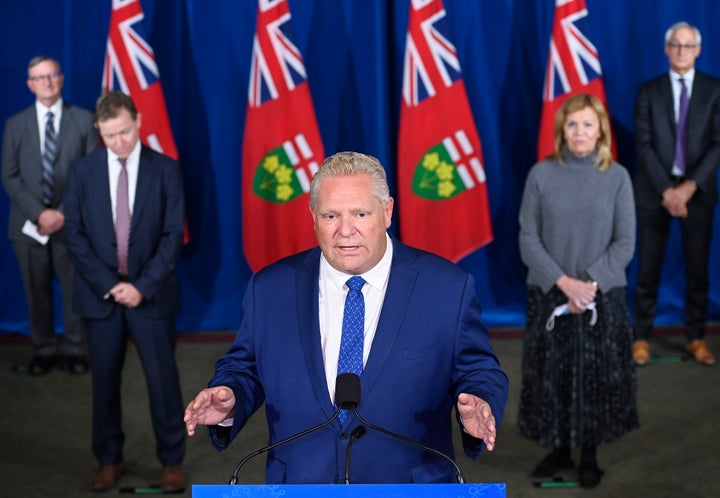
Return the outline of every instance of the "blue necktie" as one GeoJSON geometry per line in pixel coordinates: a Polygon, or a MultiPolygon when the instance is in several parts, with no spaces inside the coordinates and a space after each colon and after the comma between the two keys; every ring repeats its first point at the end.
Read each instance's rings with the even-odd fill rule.
{"type": "MultiPolygon", "coordinates": [[[[364,320],[365,308],[363,295],[361,290],[366,281],[361,277],[353,276],[345,283],[349,289],[345,301],[340,349],[338,361],[338,375],[345,373],[354,373],[361,376],[363,366],[364,320]]],[[[340,423],[344,424],[347,414],[347,410],[342,410],[339,415],[340,423]]]]}
{"type": "Polygon", "coordinates": [[[52,206],[54,183],[54,165],[57,155],[57,138],[53,120],[54,116],[53,112],[48,112],[45,130],[44,149],[42,159],[42,190],[43,202],[45,206],[52,206]]]}
{"type": "Polygon", "coordinates": [[[679,78],[681,89],[679,99],[678,120],[676,130],[676,157],[675,162],[680,172],[681,176],[684,176],[686,172],[686,153],[685,149],[687,116],[689,103],[688,93],[684,78],[679,78]]]}

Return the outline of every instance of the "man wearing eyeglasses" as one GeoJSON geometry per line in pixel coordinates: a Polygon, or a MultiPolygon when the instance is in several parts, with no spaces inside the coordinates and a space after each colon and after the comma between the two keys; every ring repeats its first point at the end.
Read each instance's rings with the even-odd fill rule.
{"type": "Polygon", "coordinates": [[[720,80],[695,70],[695,62],[701,51],[701,34],[697,28],[685,22],[679,22],[668,28],[665,37],[665,50],[669,63],[669,72],[643,85],[639,93],[635,111],[635,126],[638,167],[635,183],[635,196],[638,207],[638,244],[639,264],[634,305],[635,327],[634,359],[637,365],[646,365],[650,360],[649,340],[652,329],[665,250],[671,225],[675,217],[680,221],[686,275],[685,316],[686,349],[698,363],[710,366],[716,361],[703,338],[707,321],[709,278],[708,270],[714,211],[718,198],[716,177],[720,156],[720,80]]]}
{"type": "Polygon", "coordinates": [[[99,146],[99,135],[94,127],[92,113],[64,102],[61,95],[64,79],[59,62],[47,56],[35,56],[28,63],[27,87],[35,96],[35,103],[6,121],[2,145],[2,182],[11,202],[8,233],[19,263],[27,301],[33,356],[26,368],[31,375],[44,375],[60,365],[74,375],[88,372],[87,344],[81,319],[72,312],[73,267],[66,249],[63,232],[64,221],[63,198],[65,183],[71,163],[99,146]],[[63,358],[59,355],[60,348],[54,333],[53,314],[53,272],[57,275],[62,293],[64,325],[63,358]]]}

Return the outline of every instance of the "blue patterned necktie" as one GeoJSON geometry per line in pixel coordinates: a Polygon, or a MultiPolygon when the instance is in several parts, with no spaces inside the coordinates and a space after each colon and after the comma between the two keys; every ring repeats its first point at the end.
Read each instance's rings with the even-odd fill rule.
{"type": "MultiPolygon", "coordinates": [[[[365,310],[364,299],[361,289],[366,282],[362,277],[353,276],[345,283],[349,289],[345,301],[340,349],[338,361],[338,375],[345,373],[354,373],[361,376],[363,366],[364,320],[365,310]]],[[[347,410],[342,410],[339,415],[340,424],[344,424],[347,416],[347,410]]]]}
{"type": "Polygon", "coordinates": [[[684,78],[679,78],[679,82],[681,86],[681,90],[679,98],[678,121],[676,131],[676,164],[682,176],[684,176],[686,172],[686,153],[685,149],[687,116],[689,104],[689,101],[687,89],[684,78]]]}
{"type": "Polygon", "coordinates": [[[55,115],[51,112],[48,112],[45,130],[44,147],[42,159],[42,193],[44,206],[52,206],[54,185],[54,165],[57,155],[57,138],[53,120],[55,115]]]}

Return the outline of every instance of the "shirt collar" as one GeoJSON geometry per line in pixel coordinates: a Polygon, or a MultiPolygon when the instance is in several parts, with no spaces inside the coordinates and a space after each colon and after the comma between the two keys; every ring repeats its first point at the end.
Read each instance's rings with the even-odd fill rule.
{"type": "Polygon", "coordinates": [[[679,78],[683,78],[686,84],[686,86],[691,85],[694,79],[695,73],[695,68],[692,68],[687,72],[683,75],[680,74],[671,70],[669,72],[672,82],[676,83],[679,78]]]}
{"type": "MultiPolygon", "coordinates": [[[[131,152],[127,158],[129,163],[136,164],[139,162],[139,157],[142,144],[139,138],[136,144],[131,152]]],[[[107,148],[108,158],[109,162],[113,163],[120,157],[109,148],[107,148]]]]}
{"type": "Polygon", "coordinates": [[[36,99],[35,104],[36,111],[38,118],[41,122],[45,123],[47,114],[48,112],[52,112],[54,116],[52,121],[56,124],[59,122],[61,117],[63,104],[63,99],[59,98],[51,107],[47,107],[36,99]]]}
{"type": "MultiPolygon", "coordinates": [[[[393,252],[393,247],[392,240],[386,232],[386,250],[380,261],[372,268],[368,271],[360,275],[367,283],[378,290],[383,291],[385,287],[391,267],[393,252]]],[[[346,273],[342,272],[332,267],[327,260],[324,255],[321,255],[321,263],[322,269],[328,277],[338,289],[342,289],[346,282],[351,277],[346,273]]]]}

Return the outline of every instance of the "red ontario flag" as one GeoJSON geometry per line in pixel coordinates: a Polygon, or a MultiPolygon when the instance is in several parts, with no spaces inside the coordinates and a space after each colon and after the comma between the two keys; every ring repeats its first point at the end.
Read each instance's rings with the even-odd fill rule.
{"type": "Polygon", "coordinates": [[[317,123],[302,55],[293,39],[290,10],[286,0],[259,0],[256,30],[254,37],[242,157],[243,173],[243,235],[245,256],[252,270],[256,271],[280,258],[314,246],[316,241],[308,209],[310,180],[324,159],[324,150],[317,123]]]}
{"type": "MultiPolygon", "coordinates": [[[[598,51],[586,35],[586,20],[588,13],[585,0],[556,0],[556,6],[543,91],[543,104],[538,141],[538,161],[542,160],[554,152],[554,121],[556,113],[568,98],[579,93],[593,94],[607,107],[607,103],[598,51]]],[[[614,136],[611,142],[612,154],[617,157],[614,136]]]]}
{"type": "Polygon", "coordinates": [[[402,240],[410,245],[433,252],[453,261],[457,261],[491,241],[493,237],[487,194],[486,179],[480,140],[469,104],[456,50],[449,38],[445,19],[446,13],[442,0],[412,0],[405,48],[398,151],[398,183],[400,231],[402,240]]]}
{"type": "MultiPolygon", "coordinates": [[[[112,0],[112,8],[102,80],[102,92],[120,91],[130,96],[133,100],[139,113],[143,117],[139,133],[141,141],[153,149],[177,160],[178,154],[169,120],[158,68],[153,51],[147,40],[143,12],[140,0],[112,0]]],[[[184,241],[187,243],[189,239],[188,229],[185,225],[184,241]]]]}

